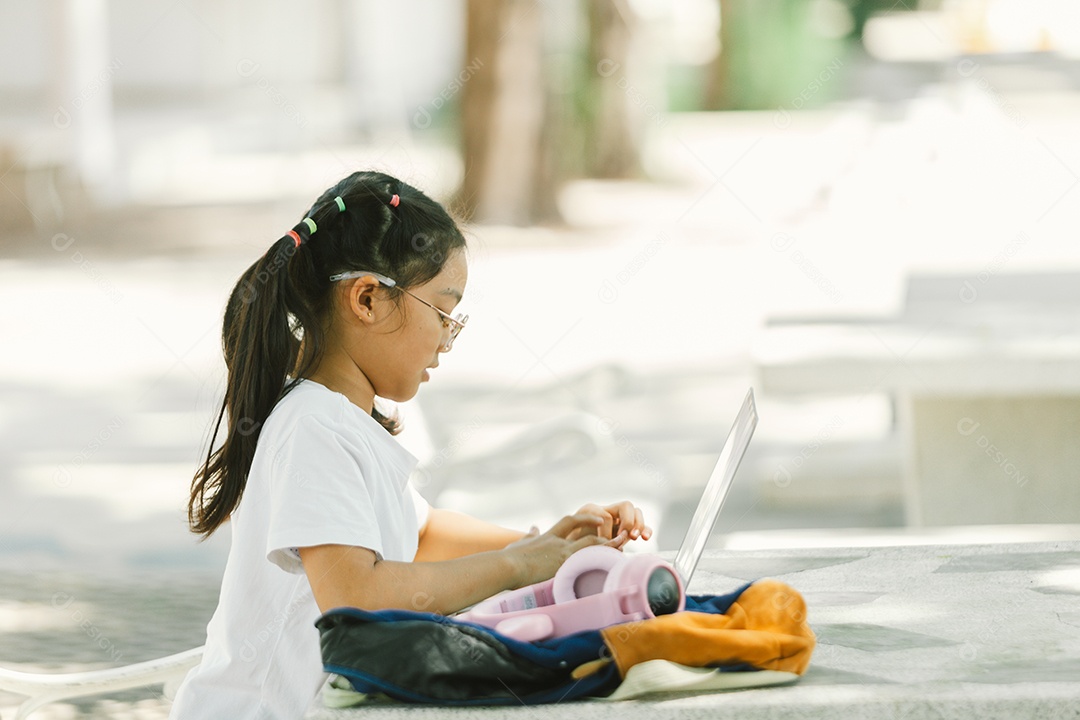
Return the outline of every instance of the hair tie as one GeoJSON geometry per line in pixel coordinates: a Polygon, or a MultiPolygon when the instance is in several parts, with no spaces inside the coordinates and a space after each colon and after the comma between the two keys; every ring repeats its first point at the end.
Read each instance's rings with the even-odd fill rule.
{"type": "Polygon", "coordinates": [[[293,230],[289,230],[285,235],[292,237],[294,241],[295,247],[299,247],[302,241],[299,235],[293,230]]]}
{"type": "Polygon", "coordinates": [[[346,210],[345,204],[343,200],[340,196],[336,196],[334,199],[337,205],[340,213],[346,210]]]}
{"type": "Polygon", "coordinates": [[[314,234],[317,230],[317,226],[315,222],[309,217],[304,217],[303,222],[308,226],[310,233],[308,234],[314,234]]]}
{"type": "Polygon", "coordinates": [[[399,196],[395,193],[390,200],[390,205],[396,207],[399,205],[399,196]]]}

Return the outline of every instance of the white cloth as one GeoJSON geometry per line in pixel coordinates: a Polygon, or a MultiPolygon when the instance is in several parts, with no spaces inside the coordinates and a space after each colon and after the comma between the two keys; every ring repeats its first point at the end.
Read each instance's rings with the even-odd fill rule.
{"type": "Polygon", "coordinates": [[[218,606],[207,627],[206,649],[200,664],[188,673],[177,692],[169,717],[173,720],[301,720],[328,675],[322,669],[318,631],[313,624],[320,614],[296,548],[324,544],[340,544],[367,547],[384,560],[413,561],[429,506],[407,480],[418,461],[372,417],[339,393],[306,379],[279,401],[262,427],[243,496],[230,521],[232,543],[224,573],[218,606]]]}

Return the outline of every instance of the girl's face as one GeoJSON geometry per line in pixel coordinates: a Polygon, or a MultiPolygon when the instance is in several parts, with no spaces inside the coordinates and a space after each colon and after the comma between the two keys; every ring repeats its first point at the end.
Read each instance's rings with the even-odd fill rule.
{"type": "Polygon", "coordinates": [[[437,366],[451,331],[450,324],[434,309],[423,303],[427,302],[450,316],[462,298],[467,280],[467,262],[463,249],[454,249],[439,274],[425,284],[413,287],[400,294],[399,307],[383,293],[378,294],[373,307],[376,317],[369,334],[373,353],[368,354],[367,373],[376,395],[398,402],[406,401],[414,397],[421,383],[429,379],[429,370],[437,366]]]}

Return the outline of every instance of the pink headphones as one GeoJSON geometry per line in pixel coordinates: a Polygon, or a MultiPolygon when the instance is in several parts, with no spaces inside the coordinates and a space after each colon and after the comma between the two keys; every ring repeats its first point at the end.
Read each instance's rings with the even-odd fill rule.
{"type": "Polygon", "coordinates": [[[677,612],[685,609],[685,592],[678,574],[672,565],[654,555],[627,555],[611,547],[599,545],[584,548],[571,555],[550,580],[489,598],[453,618],[492,628],[505,635],[526,642],[547,639],[677,612]]]}

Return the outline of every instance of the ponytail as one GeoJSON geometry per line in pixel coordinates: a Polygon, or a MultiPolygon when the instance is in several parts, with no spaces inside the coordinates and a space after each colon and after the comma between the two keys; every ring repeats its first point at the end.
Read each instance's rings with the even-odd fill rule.
{"type": "Polygon", "coordinates": [[[283,392],[286,376],[296,365],[300,342],[292,331],[284,298],[288,272],[281,271],[298,249],[291,238],[287,236],[280,240],[242,274],[227,302],[223,322],[222,343],[228,375],[227,388],[210,444],[211,449],[227,412],[227,434],[223,445],[211,453],[193,481],[188,506],[190,529],[207,537],[226,520],[241,498],[261,427],[283,392]]]}

